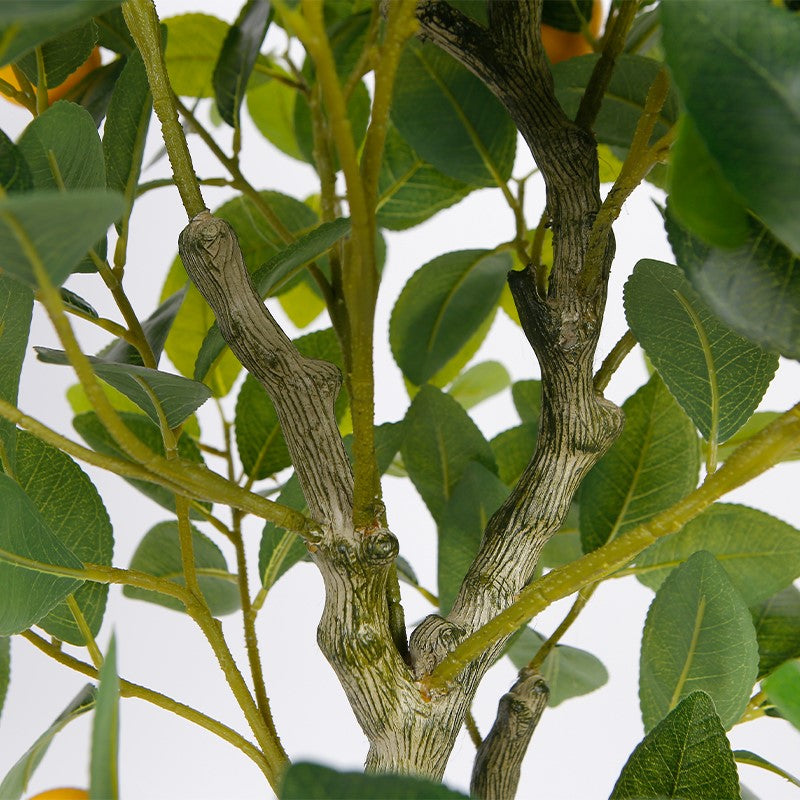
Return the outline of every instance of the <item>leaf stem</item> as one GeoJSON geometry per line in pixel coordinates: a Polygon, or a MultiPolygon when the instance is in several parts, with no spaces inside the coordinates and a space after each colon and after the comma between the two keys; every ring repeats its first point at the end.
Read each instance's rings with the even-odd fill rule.
{"type": "Polygon", "coordinates": [[[79,630],[84,639],[85,644],[95,668],[99,670],[103,662],[103,657],[92,632],[83,613],[75,599],[74,594],[70,594],[66,599],[67,604],[79,630]]]}
{"type": "MultiPolygon", "coordinates": [[[[268,778],[271,770],[263,755],[256,747],[237,732],[203,713],[166,695],[121,678],[120,683],[121,696],[141,699],[170,712],[207,730],[238,748],[259,767],[268,778]]],[[[94,679],[99,677],[98,669],[67,654],[57,647],[31,631],[24,631],[19,635],[29,642],[40,651],[59,663],[75,671],[94,679]]]]}
{"type": "Polygon", "coordinates": [[[579,591],[576,599],[567,614],[548,639],[544,642],[528,664],[528,668],[538,672],[544,662],[578,617],[600,584],[595,583],[584,587],[579,591]]]}
{"type": "Polygon", "coordinates": [[[601,365],[594,377],[594,389],[599,392],[603,392],[607,386],[612,376],[620,366],[622,362],[636,344],[636,339],[631,331],[627,330],[620,339],[612,348],[601,365]]]}

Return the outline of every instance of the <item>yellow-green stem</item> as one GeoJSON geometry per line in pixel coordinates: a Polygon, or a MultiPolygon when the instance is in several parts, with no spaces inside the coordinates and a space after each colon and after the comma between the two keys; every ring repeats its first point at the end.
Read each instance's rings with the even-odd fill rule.
{"type": "Polygon", "coordinates": [[[74,594],[69,594],[66,600],[67,604],[79,630],[84,639],[85,644],[95,668],[99,670],[103,662],[103,657],[92,632],[83,613],[75,599],[74,594]]]}
{"type": "Polygon", "coordinates": [[[495,643],[508,636],[550,604],[610,575],[628,563],[657,539],[675,532],[719,498],[765,471],[780,461],[800,443],[800,402],[755,436],[751,437],[733,452],[721,468],[707,478],[701,486],[673,506],[607,544],[571,563],[550,572],[528,585],[508,608],[462,641],[435,669],[420,681],[423,692],[443,691],[466,665],[495,643]]]}
{"type": "Polygon", "coordinates": [[[605,359],[595,375],[593,384],[596,391],[603,392],[607,386],[612,376],[619,367],[624,359],[636,344],[636,340],[631,331],[627,330],[614,346],[605,359]]]}
{"type": "Polygon", "coordinates": [[[183,130],[178,119],[175,101],[168,77],[162,49],[158,16],[152,0],[126,0],[122,7],[124,18],[143,59],[153,99],[153,105],[162,127],[162,135],[178,189],[187,214],[190,219],[206,208],[200,190],[183,130]]]}

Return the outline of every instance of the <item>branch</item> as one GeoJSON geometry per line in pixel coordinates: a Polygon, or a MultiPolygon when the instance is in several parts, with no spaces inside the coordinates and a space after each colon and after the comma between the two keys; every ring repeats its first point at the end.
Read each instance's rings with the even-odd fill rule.
{"type": "Polygon", "coordinates": [[[544,679],[534,670],[526,668],[520,671],[518,679],[509,691],[500,698],[495,724],[479,748],[474,763],[469,794],[479,800],[507,800],[515,796],[520,775],[521,766],[531,738],[548,701],[549,691],[544,679]]]}

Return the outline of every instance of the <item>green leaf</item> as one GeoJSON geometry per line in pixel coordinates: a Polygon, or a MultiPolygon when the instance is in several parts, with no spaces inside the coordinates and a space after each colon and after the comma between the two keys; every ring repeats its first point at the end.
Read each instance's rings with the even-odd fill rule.
{"type": "MultiPolygon", "coordinates": [[[[672,569],[696,551],[703,550],[710,552],[724,569],[732,583],[748,605],[759,603],[792,583],[800,574],[800,531],[766,513],[742,505],[716,503],[688,523],[681,531],[658,540],[641,554],[637,560],[637,576],[641,582],[653,589],[658,589],[672,569]]],[[[583,493],[582,501],[589,501],[583,493]]]]}
{"type": "MultiPolygon", "coordinates": [[[[113,363],[102,358],[86,356],[96,375],[119,391],[139,406],[158,425],[159,417],[151,393],[157,397],[170,428],[176,428],[211,396],[211,390],[203,384],[180,376],[132,364],[113,363]]],[[[70,365],[64,351],[36,347],[36,351],[40,360],[46,363],[70,365]]]]}
{"type": "Polygon", "coordinates": [[[123,209],[123,197],[117,193],[101,190],[61,191],[45,191],[8,196],[0,200],[0,249],[3,253],[3,270],[9,275],[35,288],[37,284],[31,259],[39,259],[53,284],[60,285],[73,272],[83,257],[120,215],[123,209]]]}
{"type": "Polygon", "coordinates": [[[279,296],[278,300],[284,312],[295,327],[299,329],[304,329],[320,316],[325,309],[325,302],[305,280],[295,285],[290,289],[279,296]]]}
{"type": "Polygon", "coordinates": [[[730,3],[722,11],[717,0],[669,0],[661,5],[664,52],[672,75],[684,103],[708,149],[730,183],[756,215],[795,253],[800,253],[800,229],[797,224],[800,208],[795,177],[800,157],[800,88],[796,80],[796,55],[800,48],[800,19],[768,3],[730,3]],[[726,97],[736,98],[735,102],[719,102],[726,97]]]}
{"type": "Polygon", "coordinates": [[[125,65],[126,59],[119,58],[93,70],[75,85],[66,90],[62,99],[78,104],[88,111],[98,128],[102,124],[110,104],[116,83],[125,65]]]}
{"type": "Polygon", "coordinates": [[[718,165],[710,155],[704,141],[697,131],[691,117],[683,116],[679,124],[679,133],[670,153],[669,196],[670,209],[681,222],[704,241],[723,248],[733,248],[741,246],[749,237],[748,214],[741,200],[722,174],[718,165]]]}
{"type": "Polygon", "coordinates": [[[723,442],[735,433],[749,418],[759,403],[777,368],[778,358],[741,337],[715,317],[676,267],[659,261],[643,260],[638,262],[625,286],[624,297],[627,321],[636,339],[642,346],[672,393],[708,442],[723,442]]]}
{"type": "Polygon", "coordinates": [[[141,170],[143,154],[152,111],[152,98],[141,54],[135,49],[127,58],[126,63],[116,83],[108,109],[102,144],[108,188],[122,193],[125,198],[124,219],[129,217],[136,195],[137,184],[141,170]]]}
{"type": "Polygon", "coordinates": [[[83,565],[52,531],[18,483],[4,474],[0,474],[0,583],[3,587],[0,597],[0,636],[18,633],[39,622],[58,604],[82,584],[82,580],[41,571],[43,567],[62,568],[81,570],[83,565]]]}
{"type": "MultiPolygon", "coordinates": [[[[113,535],[111,523],[102,500],[90,479],[70,457],[26,432],[19,431],[17,441],[15,477],[48,528],[71,553],[82,562],[111,566],[112,561],[113,535]]],[[[94,635],[99,632],[104,614],[108,592],[108,585],[87,581],[74,592],[74,597],[94,635]]],[[[37,625],[62,641],[81,646],[86,642],[66,603],[61,601],[37,625]]]]}
{"type": "Polygon", "coordinates": [[[581,486],[580,530],[584,551],[589,552],[653,517],[682,498],[697,486],[700,462],[695,428],[657,375],[624,403],[625,425],[623,432],[608,452],[590,472],[581,486]]]}
{"type": "Polygon", "coordinates": [[[279,796],[281,800],[360,800],[431,800],[468,800],[467,796],[446,787],[419,777],[384,774],[365,774],[358,772],[340,772],[320,765],[309,763],[296,763],[291,765],[285,773],[279,796]]]}
{"type": "Polygon", "coordinates": [[[2,711],[6,696],[10,678],[10,637],[0,637],[0,714],[2,711]]]}
{"type": "Polygon", "coordinates": [[[5,800],[20,800],[27,787],[31,777],[46,753],[54,737],[69,723],[94,707],[95,701],[95,688],[91,684],[87,684],[48,728],[19,759],[11,768],[0,785],[0,796],[5,800]]]}
{"type": "Polygon", "coordinates": [[[27,163],[19,148],[8,137],[4,132],[0,131],[0,185],[8,192],[15,192],[26,191],[32,188],[33,180],[27,163]]]}
{"type": "Polygon", "coordinates": [[[800,592],[795,586],[789,586],[751,609],[759,650],[759,678],[767,675],[789,660],[800,658],[800,592]]]}
{"type": "Polygon", "coordinates": [[[211,15],[196,13],[191,13],[164,19],[168,32],[165,59],[171,86],[177,95],[195,97],[214,97],[213,73],[230,26],[223,21],[211,15]]]}
{"type": "MultiPolygon", "coordinates": [[[[632,54],[622,54],[616,61],[610,84],[604,95],[602,105],[592,129],[598,141],[605,144],[626,147],[630,146],[640,117],[644,111],[648,91],[663,65],[654,59],[632,54]]],[[[571,58],[552,66],[556,97],[570,118],[574,118],[595,65],[600,57],[598,53],[571,58]]],[[[663,136],[678,118],[678,97],[671,87],[657,118],[651,139],[655,140],[663,136]]]]}
{"type": "MultiPolygon", "coordinates": [[[[32,315],[33,299],[33,292],[27,287],[10,278],[0,274],[0,399],[16,406],[22,366],[26,352],[32,315]]],[[[15,425],[3,417],[0,421],[0,443],[13,470],[14,467],[16,434],[15,425]]]]}
{"type": "Polygon", "coordinates": [[[486,319],[496,306],[511,264],[508,253],[494,253],[484,250],[465,250],[442,255],[423,265],[406,283],[393,309],[390,324],[390,341],[395,359],[405,375],[416,385],[421,385],[437,373],[468,341],[482,321],[486,319]]]}
{"type": "MultiPolygon", "coordinates": [[[[294,532],[277,527],[272,522],[267,522],[263,529],[258,558],[259,568],[263,588],[268,591],[277,581],[284,574],[294,565],[308,556],[308,550],[304,540],[294,532]]],[[[276,500],[281,504],[302,512],[306,511],[307,505],[296,475],[291,476],[276,500]]]]}
{"type": "MultiPolygon", "coordinates": [[[[286,247],[284,240],[260,212],[251,199],[240,196],[218,207],[214,214],[229,223],[235,230],[246,266],[253,273],[286,247]]],[[[215,319],[213,312],[195,287],[190,284],[184,301],[167,338],[166,351],[175,368],[187,378],[193,375],[199,350],[215,319]]],[[[269,205],[287,231],[298,238],[318,225],[317,215],[310,207],[291,197],[273,191],[265,191],[260,193],[263,202],[269,205]]],[[[217,397],[228,393],[241,369],[241,364],[228,350],[214,369],[204,379],[217,397]]],[[[175,257],[161,292],[162,301],[186,285],[189,280],[180,258],[175,257]]]]}
{"type": "MultiPolygon", "coordinates": [[[[100,453],[127,460],[127,455],[105,429],[95,413],[90,411],[76,416],[73,420],[73,426],[90,447],[100,453]]],[[[122,411],[119,415],[127,427],[147,446],[154,452],[162,456],[165,454],[163,442],[159,428],[148,418],[140,414],[122,411]]],[[[174,493],[159,485],[137,479],[126,479],[129,483],[151,499],[174,513],[175,509],[174,493]]],[[[180,458],[199,464],[203,463],[202,455],[194,440],[184,432],[178,440],[178,454],[180,458]]],[[[201,512],[190,508],[190,517],[197,519],[205,519],[201,512]]],[[[204,501],[200,504],[209,509],[212,504],[204,501]]]]}
{"type": "MultiPolygon", "coordinates": [[[[718,449],[718,457],[720,461],[725,461],[736,448],[755,435],[780,416],[779,412],[766,411],[764,412],[757,412],[729,439],[718,449]]],[[[782,461],[796,460],[800,459],[800,445],[783,457],[782,461]]]]}
{"type": "Polygon", "coordinates": [[[791,358],[800,359],[800,260],[753,216],[748,218],[748,234],[743,245],[734,249],[721,249],[707,245],[683,228],[673,215],[671,201],[666,216],[666,228],[676,260],[696,291],[716,314],[735,331],[764,347],[791,358]]]}
{"type": "Polygon", "coordinates": [[[496,460],[500,479],[508,486],[513,486],[517,481],[531,460],[535,450],[538,438],[538,422],[527,422],[502,432],[492,439],[490,444],[496,460]]]}
{"type": "Polygon", "coordinates": [[[82,107],[66,101],[59,101],[51,106],[28,125],[21,136],[18,145],[21,152],[30,168],[34,187],[38,189],[60,189],[60,182],[54,174],[50,159],[55,158],[60,178],[67,189],[98,189],[106,187],[106,175],[102,143],[91,115],[82,107]]]}
{"type": "MultiPolygon", "coordinates": [[[[192,539],[195,563],[199,585],[213,615],[220,616],[237,611],[240,607],[240,597],[236,576],[230,574],[225,557],[214,542],[192,526],[192,539]]],[[[180,539],[177,522],[163,522],[156,525],[147,532],[139,544],[131,559],[130,568],[186,586],[181,557],[180,539]]],[[[185,611],[183,604],[175,597],[127,585],[122,590],[126,597],[145,601],[179,611],[185,611]]]]}
{"type": "Polygon", "coordinates": [[[4,46],[0,58],[0,65],[8,64],[40,44],[74,27],[96,15],[104,13],[118,6],[122,0],[52,0],[46,3],[32,3],[27,0],[5,0],[0,9],[0,36],[4,46]]]}
{"type": "Polygon", "coordinates": [[[740,763],[758,767],[778,775],[797,787],[800,787],[800,781],[789,773],[761,756],[748,750],[737,750],[733,752],[735,760],[740,763]]]}
{"type": "Polygon", "coordinates": [[[417,225],[435,215],[438,211],[451,206],[463,199],[473,189],[468,184],[445,175],[423,160],[403,139],[394,126],[390,124],[387,134],[378,181],[377,221],[379,226],[392,230],[404,230],[417,225]]]}
{"type": "MultiPolygon", "coordinates": [[[[238,451],[245,473],[255,480],[263,479],[291,465],[291,458],[281,430],[277,412],[264,387],[253,376],[249,375],[243,383],[237,401],[234,425],[238,451]]],[[[300,353],[306,357],[328,361],[343,370],[343,358],[336,334],[330,328],[298,338],[294,343],[300,353]]],[[[337,419],[341,420],[347,407],[346,393],[341,391],[335,407],[337,419]]]]}
{"type": "MultiPolygon", "coordinates": [[[[181,306],[186,294],[186,287],[167,298],[146,320],[141,323],[142,330],[149,344],[156,361],[160,359],[169,331],[181,306]]],[[[126,364],[142,365],[142,358],[138,350],[122,339],[117,339],[98,354],[102,359],[112,362],[126,364]]]]}
{"type": "Polygon", "coordinates": [[[632,753],[624,767],[611,794],[610,800],[641,800],[645,798],[679,798],[683,800],[740,800],[739,781],[733,754],[711,697],[703,691],[696,691],[684,698],[654,729],[650,731],[632,753]]]}
{"type": "Polygon", "coordinates": [[[758,658],[757,645],[749,611],[725,572],[710,553],[702,551],[693,555],[669,575],[657,593],[649,609],[643,632],[640,666],[640,702],[645,730],[649,731],[686,696],[697,690],[705,691],[711,696],[724,727],[728,729],[738,722],[747,704],[757,673],[758,658]]]}
{"type": "MultiPolygon", "coordinates": [[[[255,289],[262,298],[278,293],[298,269],[310,261],[319,257],[350,231],[350,221],[345,217],[327,223],[323,223],[302,236],[272,257],[266,264],[256,270],[252,277],[255,289]]],[[[194,367],[194,379],[203,380],[227,346],[215,321],[204,339],[194,367]]]]}
{"type": "Polygon", "coordinates": [[[460,479],[454,486],[452,494],[444,508],[438,528],[438,593],[441,615],[449,612],[464,578],[478,551],[484,530],[489,519],[505,500],[508,494],[508,487],[479,462],[473,461],[466,466],[460,479]]]}
{"type": "MultiPolygon", "coordinates": [[[[97,38],[97,30],[95,24],[90,20],[85,23],[65,31],[44,42],[41,47],[42,60],[48,88],[57,87],[66,80],[68,76],[81,66],[88,58],[95,46],[97,38]]],[[[36,53],[29,52],[15,63],[24,73],[33,86],[37,86],[38,76],[38,66],[36,53]]]]}
{"type": "Polygon", "coordinates": [[[791,661],[784,664],[762,682],[762,689],[766,692],[768,700],[773,704],[783,718],[790,722],[794,727],[800,730],[800,664],[796,661],[791,661]]]}
{"type": "Polygon", "coordinates": [[[496,469],[491,448],[473,421],[455,400],[433,387],[427,385],[422,387],[413,400],[405,417],[405,436],[401,450],[405,466],[411,479],[435,520],[440,520],[454,489],[470,462],[476,461],[494,473],[496,469]]]}
{"type": "Polygon", "coordinates": [[[475,365],[459,375],[452,383],[447,392],[453,397],[467,410],[506,389],[511,383],[509,374],[505,367],[497,361],[486,361],[475,365]]]}
{"type": "Polygon", "coordinates": [[[444,174],[473,186],[494,186],[509,179],[513,165],[517,134],[516,128],[505,110],[481,81],[452,58],[434,45],[414,41],[405,49],[398,68],[391,114],[392,121],[401,136],[422,158],[444,174]]]}
{"type": "Polygon", "coordinates": [[[212,76],[216,105],[222,119],[233,127],[238,127],[239,110],[248,81],[269,25],[271,8],[269,0],[248,0],[240,11],[235,23],[228,30],[212,76]]]}
{"type": "Polygon", "coordinates": [[[541,381],[530,379],[515,382],[512,387],[512,397],[515,408],[523,423],[530,422],[538,424],[541,413],[542,394],[541,381]]]}
{"type": "MultiPolygon", "coordinates": [[[[298,101],[298,90],[280,80],[270,78],[262,82],[251,81],[246,93],[247,108],[250,116],[258,131],[279,150],[289,156],[300,161],[307,161],[299,144],[295,127],[295,106],[298,101]]],[[[291,76],[286,73],[286,80],[292,80],[291,76]]],[[[271,64],[273,69],[279,69],[271,64]]]]}
{"type": "Polygon", "coordinates": [[[99,314],[89,302],[75,293],[62,287],[60,291],[61,300],[65,308],[77,311],[95,319],[99,319],[99,314]]]}
{"type": "Polygon", "coordinates": [[[117,672],[116,661],[116,637],[112,636],[99,672],[99,682],[96,695],[94,719],[92,729],[89,794],[90,800],[119,800],[118,772],[120,680],[117,672]]]}
{"type": "Polygon", "coordinates": [[[105,13],[95,16],[94,20],[98,30],[98,45],[119,54],[128,55],[135,49],[135,45],[125,22],[121,8],[115,7],[105,13]]]}
{"type": "MultiPolygon", "coordinates": [[[[606,684],[608,680],[608,673],[602,662],[589,652],[581,649],[558,644],[545,659],[539,670],[549,689],[548,706],[554,707],[571,698],[581,696],[592,692],[606,684]]],[[[525,627],[508,648],[507,654],[517,669],[522,669],[529,663],[546,639],[530,627],[525,627]]]]}

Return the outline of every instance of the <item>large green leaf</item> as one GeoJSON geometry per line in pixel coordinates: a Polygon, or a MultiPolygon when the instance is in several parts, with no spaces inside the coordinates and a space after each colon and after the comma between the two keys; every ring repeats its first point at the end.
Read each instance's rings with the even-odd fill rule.
{"type": "Polygon", "coordinates": [[[27,787],[31,777],[46,753],[54,737],[70,722],[93,708],[95,703],[95,687],[88,683],[61,713],[48,728],[31,746],[10,769],[0,785],[0,796],[5,800],[20,800],[27,787]]]}
{"type": "Polygon", "coordinates": [[[113,634],[99,672],[99,682],[96,695],[94,720],[92,725],[89,796],[90,800],[118,800],[119,796],[118,765],[120,680],[117,672],[116,639],[113,634]]]}
{"type": "Polygon", "coordinates": [[[392,124],[388,130],[379,175],[377,213],[377,221],[380,226],[393,230],[404,230],[419,224],[443,209],[451,206],[463,199],[472,189],[468,184],[445,175],[422,159],[403,139],[392,124]]]}
{"type": "Polygon", "coordinates": [[[661,5],[664,50],[669,67],[682,98],[713,158],[719,163],[723,173],[751,209],[794,253],[800,253],[800,200],[795,179],[800,156],[800,85],[796,79],[796,56],[800,48],[800,18],[768,3],[733,2],[721,5],[715,0],[668,0],[661,5]],[[735,98],[735,102],[720,102],[720,98],[735,98]]]}
{"type": "Polygon", "coordinates": [[[285,774],[279,796],[281,800],[361,800],[440,800],[468,800],[467,796],[446,787],[419,777],[384,774],[366,774],[358,772],[340,772],[320,765],[309,763],[295,763],[289,767],[285,774]]]}
{"type": "MultiPolygon", "coordinates": [[[[113,535],[111,523],[101,497],[87,475],[70,457],[22,430],[18,434],[16,456],[16,479],[37,510],[41,518],[53,533],[81,562],[108,565],[112,563],[113,535]]],[[[74,597],[94,635],[98,634],[103,619],[108,592],[108,585],[87,581],[74,592],[74,597]]],[[[60,602],[37,624],[58,639],[77,645],[85,645],[85,639],[65,602],[60,602]]]]}
{"type": "MultiPolygon", "coordinates": [[[[294,532],[277,527],[272,522],[267,522],[263,529],[258,558],[259,568],[263,588],[268,591],[284,573],[309,554],[304,540],[294,532]]],[[[296,475],[292,475],[285,485],[277,499],[279,503],[302,512],[307,510],[306,502],[296,475]]]]}
{"type": "Polygon", "coordinates": [[[228,30],[212,76],[216,105],[221,117],[231,126],[238,127],[239,110],[248,81],[269,25],[271,8],[269,0],[248,0],[242,8],[235,22],[228,30]]]}
{"type": "Polygon", "coordinates": [[[40,261],[52,282],[58,286],[74,271],[83,257],[106,232],[108,228],[122,213],[124,206],[123,197],[117,193],[104,190],[78,190],[74,191],[40,191],[8,196],[0,200],[0,250],[3,254],[2,268],[9,276],[37,288],[32,259],[40,261]]]}
{"type": "MultiPolygon", "coordinates": [[[[554,707],[571,698],[585,695],[605,685],[608,680],[608,672],[600,660],[587,651],[566,645],[559,644],[550,653],[538,669],[547,684],[549,690],[548,705],[554,707]]],[[[527,627],[513,641],[507,652],[510,659],[517,669],[523,669],[529,663],[546,639],[531,628],[527,627]]]]}
{"type": "Polygon", "coordinates": [[[2,711],[7,693],[10,677],[10,637],[4,636],[0,638],[0,714],[2,711]]]}
{"type": "MultiPolygon", "coordinates": [[[[800,531],[768,514],[745,506],[717,503],[689,522],[681,531],[658,540],[640,555],[637,561],[637,577],[650,588],[658,589],[672,570],[696,551],[705,550],[713,554],[747,604],[754,605],[790,585],[800,574],[800,531]]],[[[582,501],[586,503],[586,495],[582,493],[582,501]]]]}
{"type": "Polygon", "coordinates": [[[511,262],[509,254],[480,250],[465,250],[442,255],[423,265],[406,283],[393,309],[390,324],[390,341],[395,359],[408,379],[420,386],[437,373],[468,341],[483,320],[487,318],[498,302],[511,262]]]}
{"type": "Polygon", "coordinates": [[[492,186],[508,180],[513,166],[517,134],[516,128],[505,110],[481,81],[452,58],[434,45],[414,42],[405,49],[398,70],[391,113],[392,121],[401,135],[422,158],[446,175],[474,186],[492,186]]]}
{"type": "MultiPolygon", "coordinates": [[[[73,426],[90,447],[100,453],[128,460],[127,456],[107,431],[93,410],[77,415],[73,420],[73,426]]],[[[119,415],[127,427],[147,446],[155,453],[164,456],[164,444],[159,428],[148,418],[140,414],[122,411],[119,415]]],[[[175,512],[174,492],[159,485],[137,479],[126,479],[129,483],[163,507],[175,512]]],[[[180,458],[200,464],[203,460],[199,448],[192,438],[184,432],[178,440],[178,454],[180,458]]],[[[194,519],[205,519],[202,513],[192,508],[189,513],[194,519]]],[[[210,509],[212,503],[202,502],[203,506],[210,509]]]]}
{"type": "Polygon", "coordinates": [[[190,13],[164,19],[168,31],[165,58],[167,70],[171,85],[176,94],[193,97],[214,97],[213,73],[229,28],[227,23],[211,15],[199,13],[190,13]]]}
{"type": "MultiPolygon", "coordinates": [[[[654,59],[627,53],[617,59],[610,83],[603,97],[601,108],[592,128],[599,142],[622,147],[629,147],[644,108],[649,88],[664,65],[654,59]]],[[[585,90],[600,55],[592,54],[568,59],[552,67],[556,96],[569,118],[575,118],[585,90]]],[[[663,106],[658,114],[653,133],[654,140],[665,134],[678,117],[678,100],[675,91],[670,88],[663,106]]]]}
{"type": "Polygon", "coordinates": [[[0,184],[6,192],[17,192],[29,190],[33,185],[33,180],[27,163],[19,148],[4,132],[0,130],[0,184]]]}
{"type": "Polygon", "coordinates": [[[512,387],[512,397],[515,408],[522,422],[532,422],[538,424],[541,415],[542,395],[541,381],[532,379],[515,381],[512,387]]]}
{"type": "MultiPolygon", "coordinates": [[[[199,585],[213,615],[218,616],[232,613],[240,609],[240,596],[236,576],[230,574],[225,557],[214,542],[192,526],[192,540],[194,552],[194,559],[199,585]]],[[[185,585],[185,581],[181,557],[180,539],[177,522],[163,522],[156,525],[147,532],[139,544],[131,559],[130,569],[142,572],[171,581],[180,585],[185,585]]],[[[185,610],[181,602],[171,596],[127,585],[123,589],[123,594],[127,597],[146,601],[179,611],[185,610]]]]}
{"type": "MultiPolygon", "coordinates": [[[[152,394],[156,398],[171,429],[177,427],[210,397],[212,391],[203,384],[180,376],[132,364],[110,362],[102,358],[86,356],[96,375],[130,399],[158,425],[160,419],[152,394]]],[[[40,360],[53,364],[70,365],[64,351],[36,347],[36,351],[40,360]]]]}
{"type": "Polygon", "coordinates": [[[443,510],[438,528],[438,592],[440,611],[444,616],[450,610],[469,567],[477,554],[485,527],[490,517],[508,496],[508,487],[495,475],[479,462],[473,461],[466,466],[460,479],[455,485],[448,501],[443,510]]]}
{"type": "Polygon", "coordinates": [[[703,691],[696,691],[684,698],[654,729],[649,732],[629,757],[613,789],[610,800],[642,800],[646,798],[674,798],[681,800],[740,800],[739,781],[733,754],[711,697],[703,691]]]}
{"type": "Polygon", "coordinates": [[[107,113],[102,143],[108,189],[117,190],[124,195],[126,204],[124,216],[129,217],[135,198],[147,133],[152,112],[152,98],[142,58],[138,50],[134,50],[127,58],[126,63],[116,83],[107,113]]]}
{"type": "MultiPolygon", "coordinates": [[[[280,428],[277,412],[264,387],[252,376],[248,375],[243,384],[237,400],[235,420],[235,433],[239,455],[246,474],[257,480],[265,478],[291,465],[291,460],[286,443],[280,428]]],[[[304,357],[328,361],[343,370],[343,358],[336,334],[331,328],[301,336],[293,343],[304,357]]],[[[346,392],[340,392],[335,409],[338,420],[342,418],[347,406],[346,392]]]]}
{"type": "Polygon", "coordinates": [[[783,665],[762,682],[762,689],[766,692],[768,700],[774,705],[782,717],[789,721],[794,727],[800,730],[800,661],[789,661],[783,665]]]}
{"type": "Polygon", "coordinates": [[[500,433],[491,440],[490,444],[496,460],[500,479],[508,486],[513,486],[517,481],[531,460],[535,450],[538,438],[538,424],[534,422],[526,422],[520,425],[500,433]]]}
{"type": "MultiPolygon", "coordinates": [[[[32,315],[33,295],[31,289],[10,278],[0,274],[0,398],[9,403],[16,405],[22,366],[26,351],[32,315]]],[[[14,467],[16,432],[15,425],[3,417],[0,421],[0,443],[13,470],[14,467]]]]}
{"type": "Polygon", "coordinates": [[[695,289],[718,317],[740,334],[768,349],[791,358],[800,359],[800,259],[778,240],[753,216],[747,220],[746,242],[734,249],[724,249],[707,245],[681,226],[672,213],[671,200],[666,217],[666,228],[676,260],[695,289]]]}
{"type": "Polygon", "coordinates": [[[741,200],[722,174],[719,166],[710,155],[704,141],[697,131],[691,118],[684,115],[679,124],[679,132],[671,151],[669,178],[669,205],[672,212],[690,229],[705,242],[725,248],[739,247],[747,240],[749,232],[748,214],[741,200]]]}
{"type": "Polygon", "coordinates": [[[585,552],[591,551],[651,518],[679,500],[696,487],[700,464],[695,427],[656,375],[624,403],[625,426],[621,435],[603,458],[590,472],[581,487],[580,531],[585,552]]]}
{"type": "MultiPolygon", "coordinates": [[[[299,269],[305,264],[323,254],[350,231],[350,219],[340,218],[333,221],[321,224],[280,251],[265,264],[257,269],[252,276],[254,287],[262,298],[279,293],[299,269]]],[[[215,321],[204,339],[194,367],[194,379],[203,380],[217,360],[226,348],[226,344],[215,321]]]]}
{"type": "MultiPolygon", "coordinates": [[[[62,32],[42,44],[40,52],[47,87],[57,87],[72,73],[86,61],[94,48],[97,40],[97,29],[94,22],[90,20],[77,26],[62,32]]],[[[21,69],[33,86],[37,86],[39,75],[39,61],[35,52],[29,52],[14,63],[21,69]]]]}
{"type": "Polygon", "coordinates": [[[467,410],[492,397],[509,387],[511,381],[507,369],[498,361],[485,361],[474,365],[456,377],[449,387],[448,392],[454,398],[467,410]]]}
{"type": "MultiPolygon", "coordinates": [[[[286,247],[284,240],[260,212],[251,199],[240,196],[218,207],[214,214],[229,223],[235,230],[246,266],[252,274],[286,247]]],[[[199,350],[215,319],[213,312],[195,287],[190,285],[185,299],[167,338],[166,351],[175,368],[183,375],[189,377],[193,375],[199,350]]],[[[317,215],[310,207],[291,197],[272,191],[260,192],[263,202],[269,205],[284,227],[297,239],[317,225],[317,215]]],[[[223,355],[215,368],[204,378],[216,396],[223,396],[228,393],[241,369],[241,365],[229,350],[223,355]]],[[[186,285],[189,279],[180,258],[176,256],[168,273],[161,295],[162,301],[186,285]]]]}
{"type": "Polygon", "coordinates": [[[492,472],[496,470],[492,451],[479,429],[459,404],[452,398],[431,386],[426,385],[420,389],[410,406],[405,419],[405,436],[401,450],[405,466],[411,479],[435,520],[440,520],[457,484],[470,462],[477,461],[492,472]]]}
{"type": "Polygon", "coordinates": [[[59,539],[51,530],[34,505],[17,482],[4,474],[0,474],[0,586],[4,587],[0,595],[0,636],[18,633],[39,622],[58,604],[81,585],[81,580],[41,571],[40,567],[82,569],[82,563],[59,539]]]}
{"type": "Polygon", "coordinates": [[[751,609],[759,650],[759,678],[767,675],[789,660],[800,658],[800,591],[793,585],[784,589],[751,609]]]}
{"type": "Polygon", "coordinates": [[[757,675],[758,655],[754,629],[748,608],[722,568],[710,553],[702,551],[693,555],[669,575],[657,593],[649,609],[643,632],[640,665],[640,702],[645,730],[649,731],[686,696],[698,689],[711,695],[724,727],[728,729],[738,722],[746,706],[757,675]]]}
{"type": "MultiPolygon", "coordinates": [[[[305,161],[306,158],[298,142],[295,126],[295,106],[298,100],[298,89],[278,79],[271,78],[264,81],[251,81],[246,93],[247,106],[249,114],[258,131],[270,142],[285,154],[300,161],[305,161]]],[[[284,78],[291,83],[292,79],[287,73],[284,78]]]]}
{"type": "Polygon", "coordinates": [[[624,297],[627,321],[633,333],[675,397],[697,426],[708,442],[723,442],[735,433],[749,418],[759,403],[777,368],[778,358],[738,335],[713,315],[677,267],[663,262],[644,260],[638,262],[625,286],[624,297]]]}
{"type": "Polygon", "coordinates": [[[4,44],[0,57],[0,65],[10,63],[40,44],[84,22],[95,15],[104,13],[118,6],[122,0],[49,0],[49,2],[31,2],[27,0],[6,0],[0,6],[0,38],[4,44]]]}

